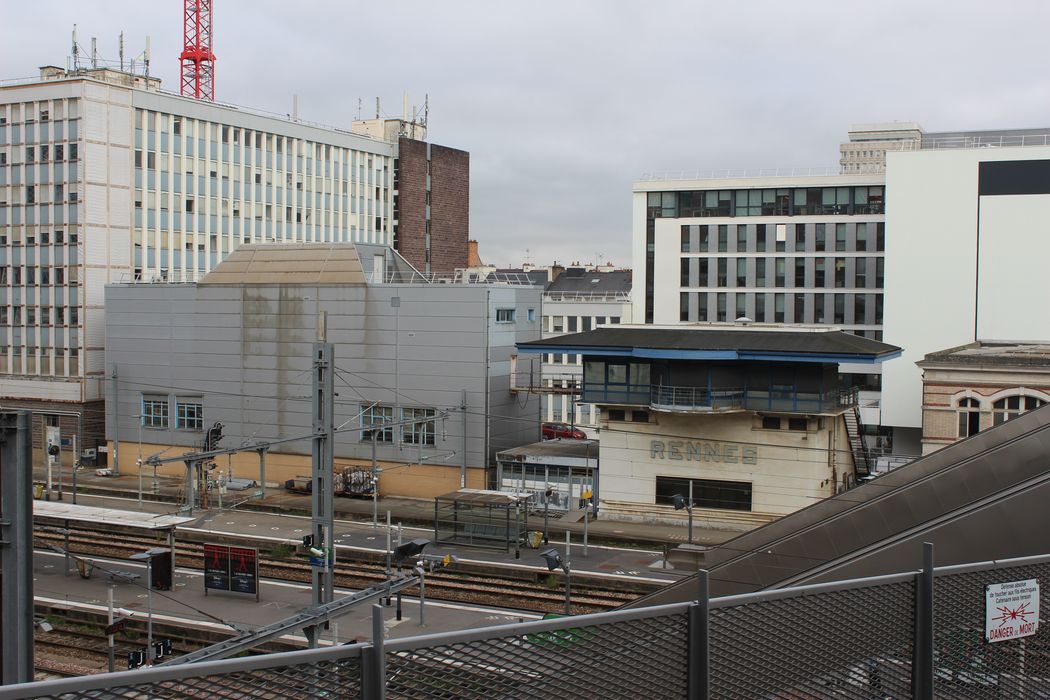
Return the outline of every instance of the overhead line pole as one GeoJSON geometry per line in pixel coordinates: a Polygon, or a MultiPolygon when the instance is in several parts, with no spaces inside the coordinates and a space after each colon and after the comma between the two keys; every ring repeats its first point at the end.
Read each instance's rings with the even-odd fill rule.
{"type": "MultiPolygon", "coordinates": [[[[334,459],[334,381],[333,344],[326,342],[326,312],[320,312],[318,319],[318,340],[313,345],[314,366],[313,373],[313,407],[312,524],[313,546],[323,552],[322,566],[312,565],[312,600],[315,607],[332,602],[334,595],[333,587],[334,519],[333,463],[334,459]]],[[[312,625],[305,630],[311,646],[316,646],[319,635],[319,625],[312,625]]]]}

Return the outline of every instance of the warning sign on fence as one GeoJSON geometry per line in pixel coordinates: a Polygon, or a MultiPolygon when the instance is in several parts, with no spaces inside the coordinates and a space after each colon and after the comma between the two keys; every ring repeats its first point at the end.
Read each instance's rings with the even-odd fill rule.
{"type": "Polygon", "coordinates": [[[1039,584],[1036,579],[986,585],[986,628],[985,637],[988,642],[996,642],[1034,635],[1038,631],[1039,619],[1039,584]]]}

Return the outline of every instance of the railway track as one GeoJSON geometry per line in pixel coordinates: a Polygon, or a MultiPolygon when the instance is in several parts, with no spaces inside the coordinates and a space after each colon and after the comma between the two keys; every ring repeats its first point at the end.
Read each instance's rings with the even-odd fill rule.
{"type": "MultiPolygon", "coordinates": [[[[544,612],[561,612],[564,608],[564,595],[561,591],[562,576],[521,570],[512,576],[503,577],[445,570],[428,574],[426,579],[427,595],[433,599],[503,608],[544,612]]],[[[34,546],[64,545],[67,541],[71,554],[91,557],[123,558],[159,543],[154,538],[122,534],[106,540],[104,533],[73,529],[68,536],[39,531],[34,534],[34,546]]],[[[628,591],[606,588],[578,576],[573,579],[572,611],[576,614],[604,611],[634,599],[650,586],[638,586],[639,590],[628,591]]],[[[384,565],[366,561],[336,562],[335,571],[335,584],[343,588],[362,589],[382,583],[386,578],[384,565]]],[[[302,582],[311,581],[311,570],[307,562],[275,558],[260,551],[260,575],[266,578],[302,582]]],[[[176,566],[198,569],[203,568],[203,544],[183,541],[176,544],[175,559],[176,566]]]]}

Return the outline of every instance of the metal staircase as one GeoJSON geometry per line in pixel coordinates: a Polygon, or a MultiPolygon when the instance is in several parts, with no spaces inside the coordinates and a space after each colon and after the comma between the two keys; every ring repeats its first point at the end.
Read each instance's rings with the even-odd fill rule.
{"type": "Polygon", "coordinates": [[[855,390],[850,393],[851,397],[851,408],[843,414],[845,422],[850,449],[853,457],[856,473],[858,477],[871,475],[871,461],[869,452],[863,441],[861,428],[862,424],[859,411],[858,394],[855,390]]]}

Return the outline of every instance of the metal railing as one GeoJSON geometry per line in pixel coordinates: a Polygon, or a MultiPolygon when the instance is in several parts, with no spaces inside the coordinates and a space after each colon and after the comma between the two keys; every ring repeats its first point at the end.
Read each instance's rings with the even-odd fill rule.
{"type": "Polygon", "coordinates": [[[1050,145],[1050,133],[1042,134],[1023,134],[1011,135],[1007,134],[941,137],[923,137],[921,144],[921,150],[956,149],[990,148],[1042,146],[1050,145]]]}
{"type": "Polygon", "coordinates": [[[643,172],[638,181],[691,180],[724,179],[739,179],[773,177],[814,177],[837,176],[841,174],[838,166],[827,166],[823,167],[795,168],[730,169],[712,170],[643,172]]]}
{"type": "Polygon", "coordinates": [[[544,302],[614,302],[629,303],[631,300],[631,295],[629,291],[580,292],[566,292],[550,291],[544,293],[544,302]]]}
{"type": "Polygon", "coordinates": [[[496,272],[480,273],[467,270],[456,270],[452,272],[430,273],[422,273],[410,270],[399,270],[387,269],[380,275],[370,271],[365,272],[366,280],[372,284],[456,284],[483,285],[524,286],[543,286],[544,283],[533,280],[525,272],[496,272]]]}
{"type": "Polygon", "coordinates": [[[991,584],[1035,579],[1045,585],[1050,573],[1050,555],[933,569],[932,546],[925,547],[923,568],[918,571],[709,599],[706,572],[698,573],[696,601],[390,640],[384,638],[383,607],[373,606],[373,641],[359,644],[0,687],[0,700],[35,698],[84,699],[218,697],[470,699],[563,698],[846,698],[1025,698],[1050,696],[1050,642],[1046,633],[998,642],[986,641],[986,587],[991,584]]]}

